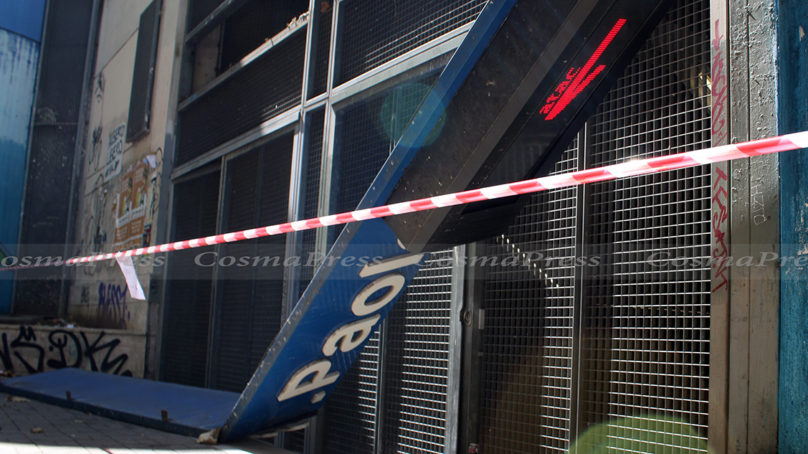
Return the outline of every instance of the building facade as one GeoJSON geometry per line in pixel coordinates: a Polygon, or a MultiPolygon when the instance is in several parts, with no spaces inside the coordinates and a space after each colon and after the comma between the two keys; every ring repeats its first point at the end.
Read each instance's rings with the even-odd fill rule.
{"type": "MultiPolygon", "coordinates": [[[[789,227],[780,221],[806,212],[783,187],[804,188],[802,157],[781,181],[779,156],[766,157],[557,190],[530,196],[509,229],[495,237],[433,253],[320,413],[302,430],[280,434],[274,442],[293,451],[333,453],[450,452],[512,453],[568,451],[577,441],[606,440],[616,452],[656,449],[660,452],[796,452],[808,421],[794,401],[804,397],[806,380],[796,361],[803,324],[782,325],[781,310],[799,311],[799,284],[785,285],[781,271],[799,283],[805,269],[776,259],[801,253],[799,236],[781,244],[791,231],[804,232],[804,223],[789,227]]],[[[67,256],[152,245],[351,210],[356,206],[421,102],[487,2],[483,0],[384,2],[368,0],[171,0],[95,0],[97,35],[89,42],[94,52],[74,175],[75,218],[68,221],[73,233],[67,256]]],[[[772,1],[676,0],[551,171],[561,173],[806,129],[798,107],[787,127],[781,117],[786,83],[805,88],[796,71],[772,71],[805,60],[806,8],[772,1]],[[786,7],[798,12],[792,22],[779,20],[786,7]]],[[[69,269],[56,315],[118,341],[109,372],[241,392],[340,230],[333,228],[154,256],[136,264],[147,301],[133,300],[115,263],[69,269]]]]}

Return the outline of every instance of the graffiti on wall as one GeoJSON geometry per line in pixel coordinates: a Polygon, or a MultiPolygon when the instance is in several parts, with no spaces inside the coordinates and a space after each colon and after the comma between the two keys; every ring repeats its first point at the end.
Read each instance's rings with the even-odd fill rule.
{"type": "Polygon", "coordinates": [[[107,335],[104,331],[90,332],[79,330],[56,329],[45,334],[36,332],[32,326],[21,325],[15,336],[4,332],[0,335],[0,364],[6,372],[33,374],[49,370],[73,367],[99,372],[130,376],[134,375],[127,367],[129,355],[117,350],[122,340],[107,335]]]}
{"type": "Polygon", "coordinates": [[[127,305],[127,286],[100,283],[98,287],[98,295],[97,316],[109,326],[120,328],[126,328],[127,324],[131,317],[131,314],[127,305]]]}

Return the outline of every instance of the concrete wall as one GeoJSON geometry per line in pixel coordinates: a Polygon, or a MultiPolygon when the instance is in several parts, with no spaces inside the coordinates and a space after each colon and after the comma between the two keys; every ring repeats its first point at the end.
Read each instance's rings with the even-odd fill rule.
{"type": "MultiPolygon", "coordinates": [[[[154,244],[153,232],[157,227],[164,153],[169,114],[173,108],[169,99],[173,75],[178,21],[182,4],[176,1],[163,1],[151,111],[150,133],[134,142],[116,146],[116,140],[124,135],[127,120],[140,14],[150,4],[150,0],[106,0],[102,14],[86,143],[83,158],[76,232],[76,255],[111,251],[154,244]]],[[[127,332],[146,334],[148,327],[148,301],[133,300],[127,293],[125,281],[115,262],[105,262],[91,267],[81,267],[74,272],[68,307],[68,318],[84,326],[121,329],[127,332]]],[[[136,263],[140,281],[148,298],[150,273],[163,263],[163,257],[151,258],[136,263]]]]}
{"type": "Polygon", "coordinates": [[[69,367],[114,374],[142,377],[144,369],[143,352],[145,348],[145,336],[132,334],[124,331],[85,328],[20,325],[0,325],[0,368],[5,373],[18,376],[69,367]]]}
{"type": "MultiPolygon", "coordinates": [[[[0,239],[0,262],[6,257],[16,255],[23,193],[27,148],[40,50],[40,43],[44,10],[44,0],[38,0],[24,3],[0,0],[0,164],[0,239]]],[[[3,272],[0,276],[0,314],[8,314],[11,306],[12,274],[3,272]]]]}

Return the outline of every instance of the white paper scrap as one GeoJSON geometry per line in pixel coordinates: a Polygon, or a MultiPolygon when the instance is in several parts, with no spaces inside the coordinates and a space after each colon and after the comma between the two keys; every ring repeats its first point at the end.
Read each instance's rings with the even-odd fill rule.
{"type": "Polygon", "coordinates": [[[138,300],[144,300],[146,299],[142,288],[137,277],[135,268],[131,257],[116,257],[116,260],[124,276],[131,297],[138,300]]]}

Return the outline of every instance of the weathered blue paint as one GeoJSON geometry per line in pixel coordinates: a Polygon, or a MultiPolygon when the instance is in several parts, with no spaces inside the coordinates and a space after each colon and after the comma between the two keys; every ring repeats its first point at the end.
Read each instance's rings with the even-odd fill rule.
{"type": "MultiPolygon", "coordinates": [[[[787,259],[798,259],[807,263],[784,262],[781,267],[781,280],[778,408],[779,412],[778,451],[782,453],[803,453],[808,445],[808,149],[795,152],[782,154],[780,158],[780,195],[781,255],[787,259]]],[[[808,34],[808,4],[803,0],[781,0],[778,4],[778,101],[779,127],[781,134],[808,129],[808,34]]]]}
{"type": "MultiPolygon", "coordinates": [[[[18,232],[22,201],[27,149],[40,47],[38,43],[11,32],[0,29],[0,228],[0,244],[4,253],[14,255],[17,251],[18,232]]],[[[0,313],[8,313],[10,308],[11,284],[10,275],[0,279],[0,313]]]]}
{"type": "Polygon", "coordinates": [[[3,380],[0,384],[0,390],[7,393],[29,397],[57,405],[89,412],[137,424],[194,436],[221,425],[238,397],[237,393],[134,378],[70,368],[3,380]],[[162,418],[164,410],[166,419],[162,418]]]}
{"type": "Polygon", "coordinates": [[[0,29],[4,29],[32,40],[38,43],[41,41],[46,0],[0,0],[0,29]]]}

